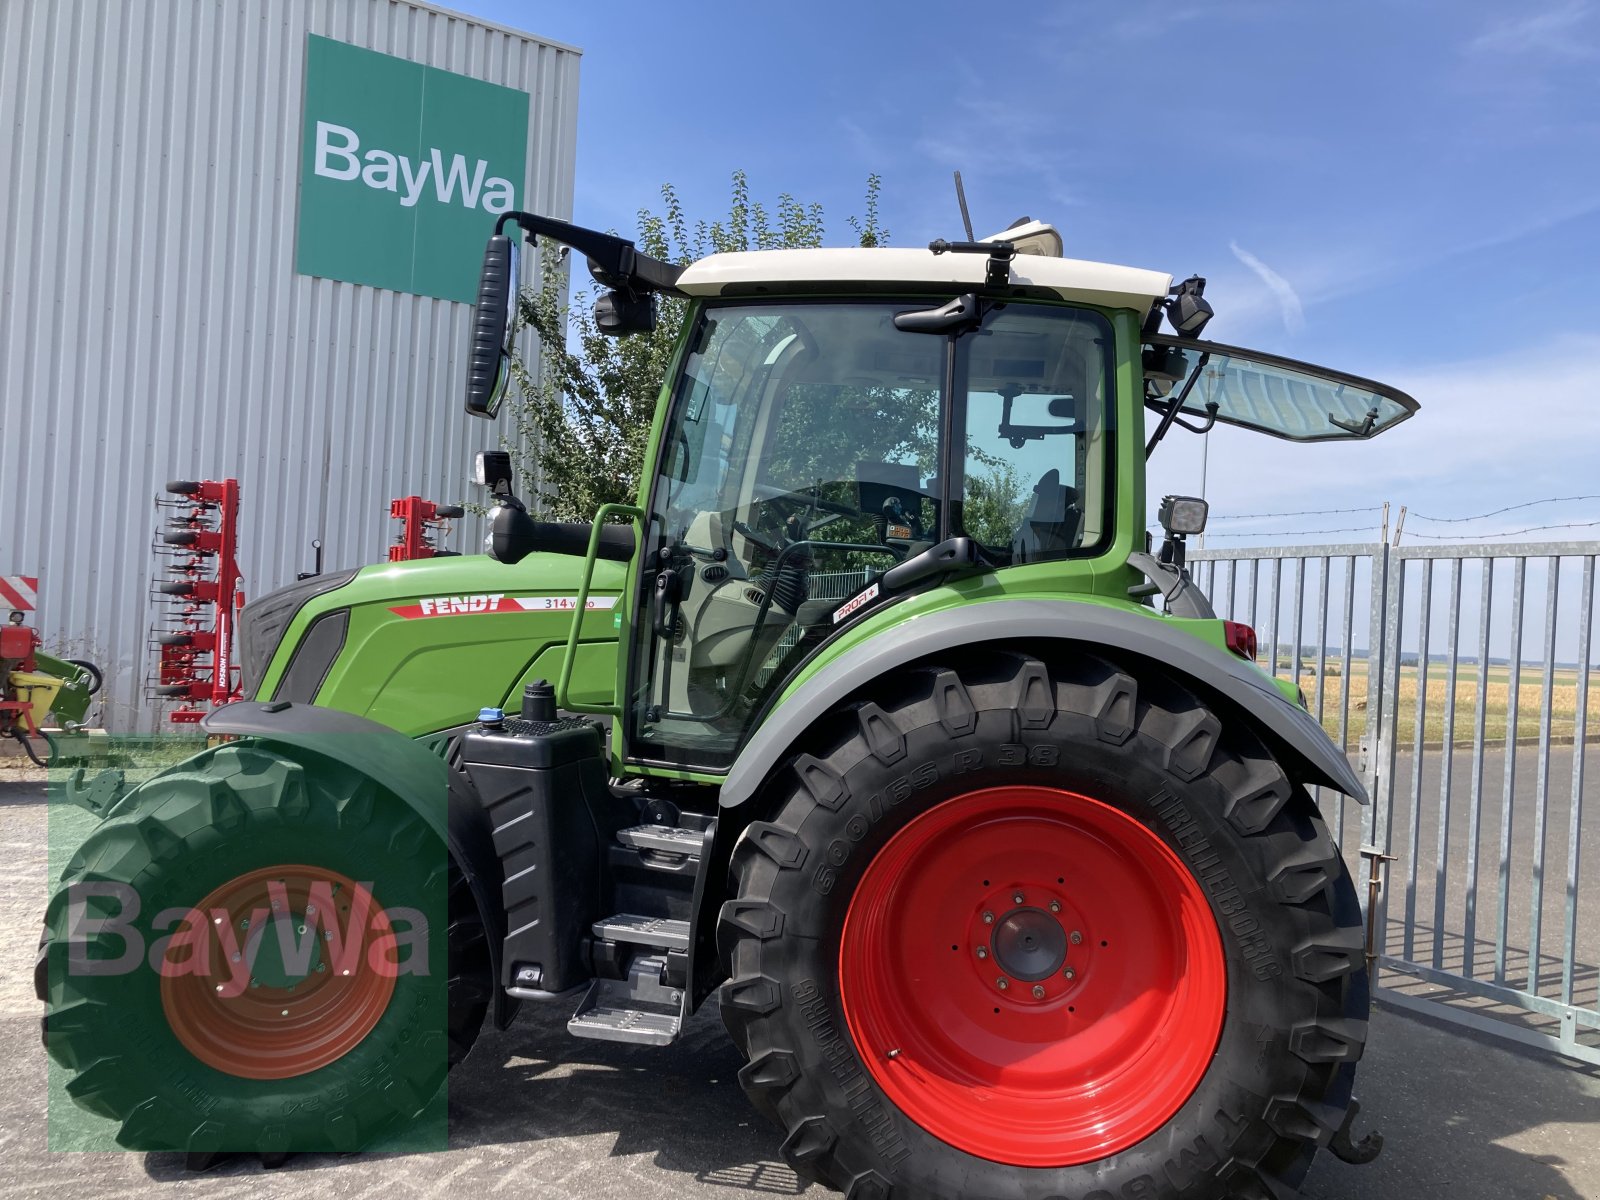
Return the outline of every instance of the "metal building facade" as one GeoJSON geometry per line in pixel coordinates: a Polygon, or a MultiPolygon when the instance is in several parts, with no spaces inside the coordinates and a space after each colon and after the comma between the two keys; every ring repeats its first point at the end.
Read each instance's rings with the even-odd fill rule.
{"type": "MultiPolygon", "coordinates": [[[[394,528],[386,513],[390,497],[416,493],[445,504],[471,498],[466,478],[472,450],[495,444],[500,430],[466,416],[461,405],[468,305],[294,274],[306,35],[317,34],[529,93],[527,174],[517,205],[571,219],[579,54],[572,49],[430,6],[393,0],[170,0],[152,5],[94,0],[7,0],[0,13],[0,305],[0,571],[41,576],[38,626],[51,652],[95,659],[107,670],[103,720],[113,730],[152,729],[158,713],[141,697],[151,619],[153,496],[168,478],[239,477],[244,496],[240,564],[251,599],[312,568],[312,539],[321,538],[328,569],[382,560],[394,528]]],[[[452,542],[459,550],[478,533],[471,522],[452,542]]]]}

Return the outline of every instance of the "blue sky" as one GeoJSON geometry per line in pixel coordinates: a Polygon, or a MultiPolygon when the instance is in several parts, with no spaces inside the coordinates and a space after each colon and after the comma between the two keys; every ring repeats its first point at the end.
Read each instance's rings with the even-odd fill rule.
{"type": "MultiPolygon", "coordinates": [[[[583,49],[575,220],[626,231],[671,180],[692,215],[725,213],[729,173],[742,167],[764,200],[784,191],[825,205],[831,241],[847,242],[869,171],[883,176],[882,218],[899,246],[960,234],[950,171],[961,168],[979,236],[1025,214],[1057,224],[1071,256],[1205,275],[1218,316],[1206,334],[1395,382],[1423,402],[1419,417],[1369,445],[1300,448],[1227,430],[1212,436],[1206,492],[1217,515],[1404,502],[1420,515],[1459,516],[1544,497],[1600,494],[1600,308],[1591,292],[1600,259],[1600,0],[1531,0],[1525,3],[1064,3],[1006,10],[968,4],[536,4],[499,0],[455,0],[458,7],[583,49]]],[[[1198,491],[1200,439],[1177,433],[1156,453],[1152,490],[1198,491]]],[[[1468,526],[1476,535],[1600,517],[1600,499],[1530,509],[1468,526]]],[[[1260,530],[1329,528],[1327,519],[1254,522],[1260,530]]],[[[1529,537],[1600,537],[1599,525],[1529,537]]]]}

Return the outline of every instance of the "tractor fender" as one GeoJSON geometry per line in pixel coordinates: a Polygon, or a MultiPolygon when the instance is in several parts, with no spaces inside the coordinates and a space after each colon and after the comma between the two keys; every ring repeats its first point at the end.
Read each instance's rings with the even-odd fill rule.
{"type": "MultiPolygon", "coordinates": [[[[720,808],[736,808],[748,801],[807,728],[858,690],[900,667],[943,652],[1009,640],[1033,646],[1045,641],[1079,643],[1117,658],[1137,655],[1180,677],[1200,694],[1242,714],[1255,725],[1287,773],[1305,784],[1327,786],[1367,804],[1366,788],[1313,715],[1286,700],[1259,669],[1205,643],[1161,619],[1130,610],[1080,602],[1017,599],[989,601],[919,616],[895,628],[893,637],[874,638],[823,667],[771,713],[740,754],[721,789],[720,808]]],[[[737,827],[738,820],[718,823],[737,827]]]]}
{"type": "MultiPolygon", "coordinates": [[[[505,932],[505,917],[501,899],[502,871],[485,814],[470,787],[449,786],[443,799],[429,782],[440,778],[442,760],[433,750],[392,728],[345,711],[305,703],[240,701],[221,707],[201,721],[207,734],[254,738],[336,759],[378,783],[416,811],[443,841],[469,887],[485,927],[494,979],[500,979],[500,961],[505,932]]],[[[503,1028],[519,1006],[496,987],[492,1015],[497,1026],[503,1028]]]]}

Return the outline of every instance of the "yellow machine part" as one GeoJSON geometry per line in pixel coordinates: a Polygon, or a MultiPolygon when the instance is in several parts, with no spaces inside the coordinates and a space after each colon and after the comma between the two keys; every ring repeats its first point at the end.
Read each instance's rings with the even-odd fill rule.
{"type": "Polygon", "coordinates": [[[19,701],[28,704],[34,726],[41,729],[45,726],[47,716],[64,681],[54,676],[36,672],[14,671],[7,676],[9,688],[19,701]]]}

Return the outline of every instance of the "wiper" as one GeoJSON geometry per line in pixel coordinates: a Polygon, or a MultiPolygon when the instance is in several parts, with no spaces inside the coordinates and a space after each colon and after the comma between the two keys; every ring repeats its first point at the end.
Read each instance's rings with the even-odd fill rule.
{"type": "Polygon", "coordinates": [[[885,590],[894,591],[903,589],[933,577],[985,568],[984,557],[977,542],[967,537],[955,537],[939,543],[887,569],[878,580],[885,590]]]}
{"type": "MultiPolygon", "coordinates": [[[[1202,352],[1179,394],[1163,409],[1149,404],[1154,410],[1162,413],[1162,420],[1148,442],[1145,453],[1148,461],[1154,449],[1167,434],[1210,358],[1209,352],[1202,352]]],[[[1215,418],[1216,404],[1207,404],[1207,410],[1211,419],[1204,428],[1209,429],[1215,418]]],[[[1194,429],[1186,424],[1185,428],[1194,429]]],[[[1194,430],[1201,433],[1205,430],[1194,430]]]]}
{"type": "Polygon", "coordinates": [[[1379,411],[1376,407],[1367,412],[1362,420],[1358,421],[1341,419],[1332,413],[1328,413],[1328,419],[1331,424],[1346,431],[1359,438],[1364,438],[1370,436],[1379,417],[1379,411]]]}

